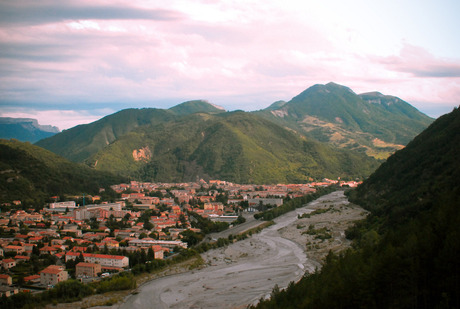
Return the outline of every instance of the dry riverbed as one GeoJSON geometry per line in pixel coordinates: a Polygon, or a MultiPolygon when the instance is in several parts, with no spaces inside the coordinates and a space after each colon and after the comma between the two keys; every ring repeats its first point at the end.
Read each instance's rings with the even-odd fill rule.
{"type": "Polygon", "coordinates": [[[358,220],[364,219],[368,212],[359,206],[349,203],[342,191],[336,191],[317,200],[309,203],[307,207],[301,210],[301,214],[310,212],[310,217],[298,219],[292,224],[280,229],[279,231],[282,237],[289,239],[299,244],[305,251],[308,258],[320,263],[324,260],[330,250],[335,253],[339,252],[349,247],[351,243],[345,236],[345,230],[358,220]],[[323,212],[315,215],[316,212],[323,212]],[[308,212],[302,211],[308,209],[308,212]]]}
{"type": "MultiPolygon", "coordinates": [[[[345,239],[345,230],[354,221],[363,219],[366,213],[363,209],[348,202],[342,191],[337,191],[318,199],[301,208],[275,219],[275,224],[245,240],[240,241],[223,248],[207,252],[202,255],[204,262],[203,268],[185,272],[187,267],[178,268],[168,275],[143,283],[134,294],[120,293],[115,296],[93,296],[100,301],[92,304],[100,306],[102,298],[124,299],[111,308],[245,308],[249,304],[254,304],[262,297],[267,297],[275,285],[284,288],[292,281],[298,281],[305,272],[311,272],[320,267],[324,258],[330,250],[337,252],[347,248],[351,243],[345,239]],[[297,218],[310,212],[310,218],[297,218]]],[[[73,307],[91,307],[91,302],[87,302],[73,307]]]]}

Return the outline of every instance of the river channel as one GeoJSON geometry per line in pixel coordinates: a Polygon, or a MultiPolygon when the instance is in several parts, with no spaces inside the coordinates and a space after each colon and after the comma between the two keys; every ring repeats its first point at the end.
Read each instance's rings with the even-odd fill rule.
{"type": "Polygon", "coordinates": [[[308,259],[304,249],[294,241],[281,237],[279,230],[293,223],[299,214],[308,213],[312,211],[309,206],[326,201],[331,204],[335,200],[344,201],[343,192],[338,191],[319,198],[303,207],[275,219],[275,224],[245,240],[234,243],[225,248],[210,251],[202,255],[205,262],[208,266],[202,269],[156,279],[146,283],[138,288],[139,294],[130,295],[120,307],[124,309],[133,308],[232,308],[246,308],[248,304],[255,304],[262,297],[268,297],[275,285],[284,288],[292,281],[297,281],[303,276],[304,272],[312,272],[320,265],[315,261],[308,259]]]}

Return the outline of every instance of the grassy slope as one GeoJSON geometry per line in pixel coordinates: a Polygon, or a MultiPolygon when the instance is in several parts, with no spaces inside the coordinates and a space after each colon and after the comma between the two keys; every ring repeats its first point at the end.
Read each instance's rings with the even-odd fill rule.
{"type": "Polygon", "coordinates": [[[388,96],[377,97],[373,94],[368,94],[362,97],[357,95],[346,87],[331,83],[326,85],[316,85],[306,90],[297,96],[277,110],[267,109],[256,113],[283,126],[288,127],[320,141],[329,143],[342,148],[358,150],[377,158],[385,158],[396,150],[400,149],[431,123],[432,119],[423,114],[402,100],[388,96]],[[370,103],[371,98],[379,104],[370,103]]]}
{"type": "Polygon", "coordinates": [[[104,172],[95,171],[84,165],[72,163],[61,157],[51,152],[34,145],[13,140],[0,140],[0,197],[2,201],[10,201],[15,199],[22,200],[32,200],[42,201],[52,195],[59,195],[65,193],[97,193],[100,187],[104,187],[117,182],[121,182],[123,178],[104,172]]]}

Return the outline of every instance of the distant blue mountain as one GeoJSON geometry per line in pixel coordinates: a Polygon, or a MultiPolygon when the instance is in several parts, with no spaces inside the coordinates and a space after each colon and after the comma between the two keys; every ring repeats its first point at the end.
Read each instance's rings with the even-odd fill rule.
{"type": "Polygon", "coordinates": [[[61,131],[56,127],[48,125],[39,125],[37,119],[23,118],[18,118],[0,117],[0,138],[7,139],[11,139],[13,138],[24,142],[28,141],[29,142],[34,143],[40,140],[54,135],[61,131]]]}

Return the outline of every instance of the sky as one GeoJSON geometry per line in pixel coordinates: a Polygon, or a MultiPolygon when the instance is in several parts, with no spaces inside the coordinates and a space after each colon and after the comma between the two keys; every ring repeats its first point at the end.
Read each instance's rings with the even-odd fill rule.
{"type": "Polygon", "coordinates": [[[376,91],[401,98],[430,116],[437,117],[460,105],[460,17],[460,1],[454,0],[346,0],[221,0],[170,0],[166,1],[150,0],[0,0],[0,117],[37,118],[42,125],[53,125],[63,129],[94,121],[122,109],[147,107],[168,108],[189,100],[202,99],[230,110],[239,109],[249,111],[262,109],[279,100],[289,100],[312,85],[333,82],[347,86],[357,93],[376,91]]]}

